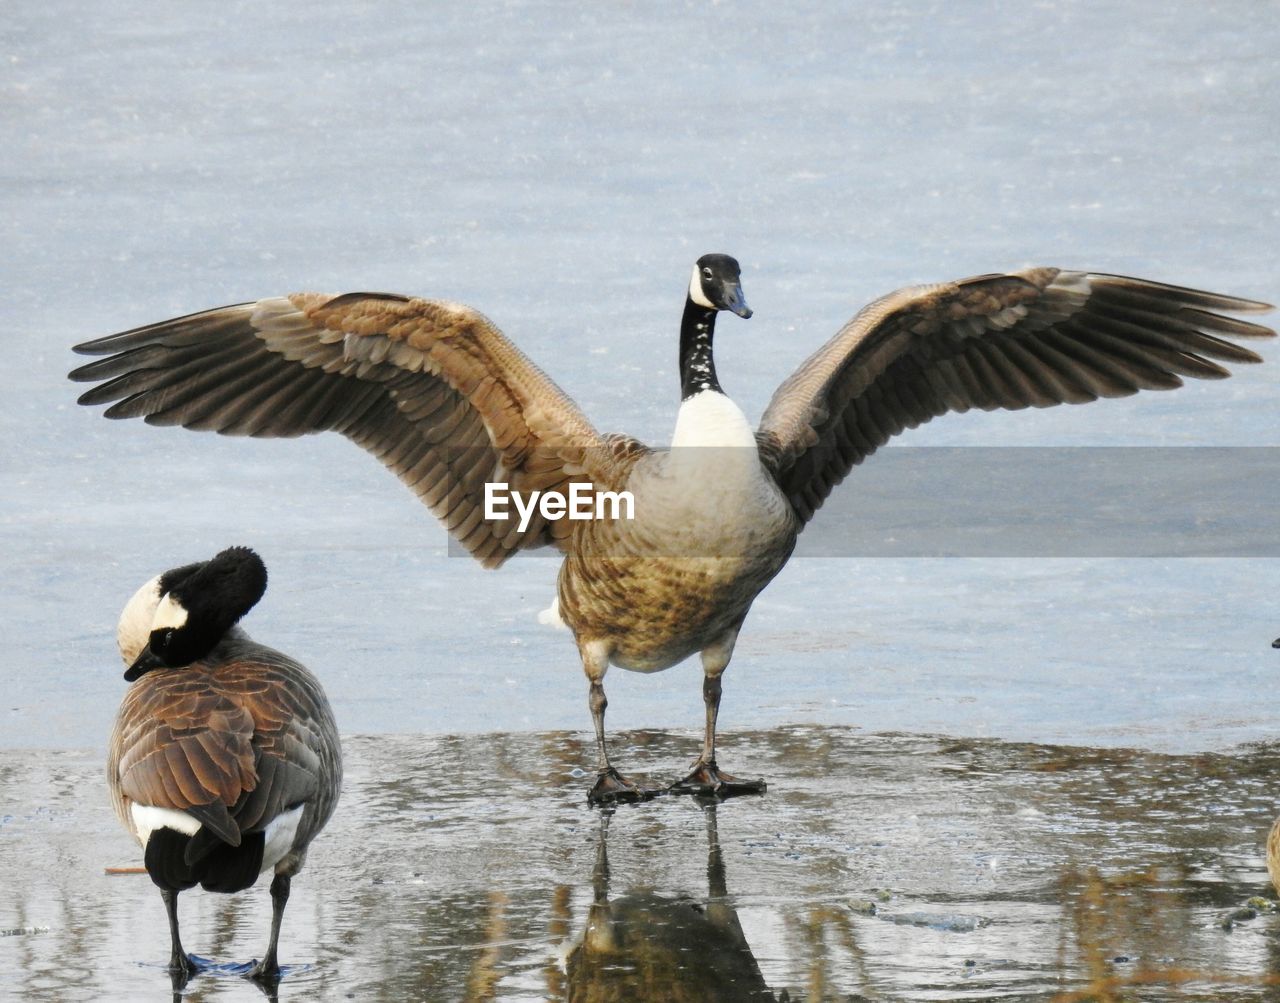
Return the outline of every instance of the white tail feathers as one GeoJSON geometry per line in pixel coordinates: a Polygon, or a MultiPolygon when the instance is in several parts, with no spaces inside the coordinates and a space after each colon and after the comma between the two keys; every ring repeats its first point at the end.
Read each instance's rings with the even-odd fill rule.
{"type": "Polygon", "coordinates": [[[550,607],[538,613],[538,623],[560,629],[568,629],[560,614],[558,595],[553,598],[550,607]]]}

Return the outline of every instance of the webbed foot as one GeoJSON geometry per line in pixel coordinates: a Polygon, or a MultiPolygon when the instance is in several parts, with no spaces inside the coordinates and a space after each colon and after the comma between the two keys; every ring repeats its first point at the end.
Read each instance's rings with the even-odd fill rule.
{"type": "Polygon", "coordinates": [[[708,763],[699,759],[685,778],[671,785],[669,789],[670,793],[710,796],[722,799],[745,794],[764,794],[768,788],[764,779],[750,780],[742,780],[719,770],[714,760],[708,763]]]}
{"type": "Polygon", "coordinates": [[[194,976],[202,970],[201,959],[185,953],[173,952],[167,967],[174,992],[180,992],[194,976]]]}
{"type": "Polygon", "coordinates": [[[263,985],[268,986],[278,985],[282,976],[282,971],[274,956],[261,959],[245,976],[263,985]]]}
{"type": "Polygon", "coordinates": [[[603,805],[623,803],[632,803],[649,800],[666,792],[661,789],[645,788],[624,777],[612,766],[598,772],[597,780],[588,794],[588,803],[592,805],[603,805]]]}

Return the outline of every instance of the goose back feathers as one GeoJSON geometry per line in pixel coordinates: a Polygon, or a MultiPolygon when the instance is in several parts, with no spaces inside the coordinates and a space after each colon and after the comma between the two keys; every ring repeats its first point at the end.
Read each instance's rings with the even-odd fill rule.
{"type": "MultiPolygon", "coordinates": [[[[272,821],[301,806],[292,841],[274,858],[264,857],[245,885],[254,883],[260,870],[293,863],[284,857],[295,852],[300,866],[306,847],[329,819],[337,802],[342,770],[336,728],[327,699],[315,678],[295,660],[253,641],[237,629],[204,660],[182,668],[149,672],[130,687],[121,705],[109,747],[108,774],[114,808],[123,825],[145,846],[150,831],[139,826],[137,806],[190,815],[216,841],[238,848],[250,834],[263,840],[272,821]]],[[[212,839],[202,837],[190,856],[197,856],[201,844],[213,850],[212,839]]],[[[187,886],[199,882],[202,870],[196,867],[187,886]]],[[[155,813],[140,813],[144,819],[155,819],[155,813]]]]}

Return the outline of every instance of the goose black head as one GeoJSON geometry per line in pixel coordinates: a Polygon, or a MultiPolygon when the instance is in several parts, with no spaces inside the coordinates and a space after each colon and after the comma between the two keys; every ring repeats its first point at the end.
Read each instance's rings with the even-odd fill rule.
{"type": "Polygon", "coordinates": [[[727,310],[743,318],[752,317],[752,311],[747,305],[741,286],[739,262],[729,255],[714,253],[701,256],[694,265],[689,287],[688,296],[693,303],[711,310],[727,310]]]}
{"type": "Polygon", "coordinates": [[[267,577],[265,566],[256,553],[246,547],[233,547],[220,552],[212,560],[171,570],[160,576],[150,588],[159,598],[154,609],[147,643],[123,676],[128,681],[133,681],[152,669],[187,665],[206,656],[235,624],[257,603],[265,592],[267,577]]]}

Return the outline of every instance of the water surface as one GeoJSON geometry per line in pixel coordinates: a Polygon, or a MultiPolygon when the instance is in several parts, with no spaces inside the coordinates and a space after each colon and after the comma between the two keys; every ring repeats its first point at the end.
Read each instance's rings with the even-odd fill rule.
{"type": "MultiPolygon", "coordinates": [[[[294,885],[281,940],[281,963],[297,967],[280,985],[279,999],[444,1000],[764,1000],[1069,1000],[1114,978],[1130,1000],[1267,1001],[1280,987],[1280,914],[1227,920],[1267,885],[1260,847],[1273,815],[1279,752],[1272,744],[1225,755],[1190,756],[871,733],[845,728],[796,726],[726,735],[724,766],[771,782],[768,794],[711,806],[672,796],[605,815],[584,805],[592,750],[573,734],[354,737],[346,740],[347,781],[341,805],[294,885]]],[[[159,894],[144,875],[106,876],[103,867],[137,863],[137,854],[109,812],[97,752],[7,754],[0,775],[0,840],[23,851],[0,856],[0,991],[38,1000],[154,999],[168,991],[166,922],[159,894]]],[[[185,947],[220,964],[246,963],[265,947],[270,908],[265,886],[233,897],[186,892],[179,898],[185,947]]],[[[617,761],[655,782],[673,780],[697,751],[694,735],[634,731],[618,737],[617,761]]],[[[233,975],[200,974],[186,987],[189,1000],[260,999],[258,988],[233,975]]]]}

